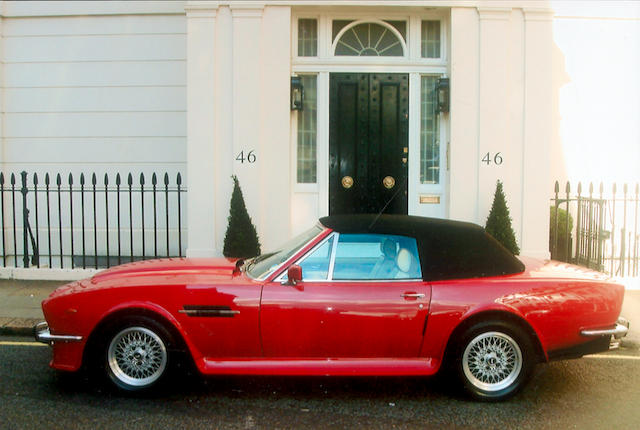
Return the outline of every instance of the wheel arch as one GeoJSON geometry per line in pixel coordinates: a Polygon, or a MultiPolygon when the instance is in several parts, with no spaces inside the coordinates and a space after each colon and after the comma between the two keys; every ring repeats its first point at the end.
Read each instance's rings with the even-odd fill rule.
{"type": "Polygon", "coordinates": [[[547,361],[547,356],[540,340],[534,328],[523,318],[510,312],[501,310],[486,310],[470,315],[459,323],[452,332],[447,342],[443,359],[443,364],[447,365],[451,364],[451,356],[455,349],[457,341],[466,330],[479,322],[494,321],[505,322],[516,325],[526,332],[532,341],[536,354],[536,359],[539,363],[547,361]]]}
{"type": "Polygon", "coordinates": [[[93,358],[93,355],[104,340],[104,335],[120,321],[127,318],[134,317],[146,317],[152,319],[161,325],[168,333],[171,337],[172,345],[172,350],[184,352],[193,363],[193,354],[182,332],[176,324],[169,318],[156,310],[138,306],[132,306],[113,310],[102,317],[90,333],[88,337],[85,349],[86,353],[83,356],[83,365],[88,365],[93,358]]]}

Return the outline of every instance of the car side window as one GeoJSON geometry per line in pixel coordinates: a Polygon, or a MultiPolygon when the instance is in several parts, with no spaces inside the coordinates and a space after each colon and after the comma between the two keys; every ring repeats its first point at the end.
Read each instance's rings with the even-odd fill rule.
{"type": "Polygon", "coordinates": [[[416,239],[407,237],[394,235],[366,234],[341,234],[338,239],[332,280],[381,280],[404,279],[418,279],[422,277],[417,249],[416,239]]]}
{"type": "Polygon", "coordinates": [[[299,263],[302,269],[303,280],[311,281],[316,280],[325,280],[327,279],[335,236],[332,235],[309,254],[299,263]]]}

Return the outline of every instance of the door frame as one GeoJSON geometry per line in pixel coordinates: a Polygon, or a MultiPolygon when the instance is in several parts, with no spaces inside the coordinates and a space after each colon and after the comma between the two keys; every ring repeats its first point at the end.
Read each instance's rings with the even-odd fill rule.
{"type": "MultiPolygon", "coordinates": [[[[348,84],[355,85],[357,102],[355,108],[354,132],[355,140],[359,141],[362,137],[360,133],[366,133],[368,143],[366,159],[369,165],[366,169],[366,175],[369,181],[374,181],[363,186],[360,182],[359,158],[356,154],[351,161],[354,165],[350,174],[354,175],[354,191],[350,191],[353,199],[361,200],[364,192],[369,203],[374,202],[375,209],[360,207],[355,213],[376,213],[383,210],[400,210],[404,214],[408,214],[408,190],[409,176],[408,153],[401,155],[401,147],[409,148],[409,127],[408,120],[402,118],[404,111],[408,116],[409,100],[409,74],[371,73],[337,73],[331,72],[329,78],[331,84],[332,76],[336,83],[334,100],[337,105],[331,105],[331,93],[329,108],[330,123],[329,128],[329,156],[332,149],[340,155],[337,170],[342,162],[343,142],[338,133],[332,133],[331,124],[331,115],[336,120],[340,113],[331,110],[339,109],[344,100],[339,98],[340,85],[348,84]],[[376,121],[372,113],[376,108],[381,116],[384,111],[383,88],[391,82],[397,90],[397,106],[395,122],[397,127],[395,153],[390,155],[397,157],[392,163],[397,163],[391,172],[385,167],[383,129],[381,120],[376,121]],[[360,88],[361,80],[366,76],[367,83],[367,115],[366,132],[360,127],[360,102],[362,95],[360,88]],[[391,190],[382,188],[382,170],[396,179],[396,184],[391,190]],[[371,159],[371,143],[378,140],[378,159],[371,159]],[[379,163],[379,177],[374,180],[370,170],[372,163],[379,163]],[[372,124],[378,122],[379,136],[371,135],[372,124]],[[378,103],[371,90],[374,85],[379,86],[378,103]],[[336,139],[332,147],[332,138],[336,139]],[[405,156],[405,162],[400,161],[405,156]]],[[[336,193],[335,198],[346,203],[339,196],[346,191],[338,184],[341,173],[334,172],[334,182],[332,187],[331,171],[329,171],[329,210],[331,210],[331,192],[336,193]]],[[[354,152],[360,153],[361,144],[356,142],[354,152]]]]}
{"type": "MultiPolygon", "coordinates": [[[[357,13],[358,9],[338,13],[298,10],[293,11],[291,28],[292,42],[292,75],[317,75],[317,134],[316,138],[317,170],[317,182],[312,184],[297,183],[297,119],[295,111],[291,115],[291,147],[290,156],[291,200],[315,203],[305,218],[300,220],[300,227],[307,226],[309,218],[326,216],[329,212],[329,110],[330,73],[403,73],[409,75],[409,155],[408,178],[408,215],[436,216],[447,218],[449,214],[449,157],[450,114],[439,115],[441,173],[441,202],[439,215],[430,211],[433,205],[420,204],[420,194],[432,195],[436,186],[420,183],[420,78],[424,75],[449,77],[449,18],[446,10],[425,11],[404,7],[393,10],[361,14],[357,13]],[[360,59],[353,57],[335,57],[329,53],[330,47],[331,19],[355,18],[359,19],[405,19],[409,22],[407,47],[408,55],[402,58],[379,57],[377,63],[371,58],[360,59]],[[420,45],[415,41],[420,41],[420,22],[425,19],[437,19],[441,21],[442,58],[438,59],[420,58],[420,45]],[[313,18],[318,20],[318,57],[297,57],[297,23],[299,18],[313,18]]],[[[296,214],[293,219],[299,218],[303,214],[296,214]]]]}

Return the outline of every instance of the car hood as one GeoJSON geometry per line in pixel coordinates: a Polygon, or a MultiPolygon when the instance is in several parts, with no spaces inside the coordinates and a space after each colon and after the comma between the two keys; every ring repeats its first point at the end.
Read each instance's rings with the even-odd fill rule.
{"type": "Polygon", "coordinates": [[[237,259],[228,259],[224,258],[210,259],[178,258],[167,258],[169,259],[148,260],[125,264],[101,271],[92,278],[92,282],[99,282],[114,278],[121,278],[143,276],[160,276],[186,274],[198,274],[228,278],[233,276],[236,266],[237,259]]]}
{"type": "Polygon", "coordinates": [[[101,271],[91,278],[64,285],[55,290],[50,296],[51,298],[76,292],[105,288],[122,287],[128,287],[142,284],[146,284],[150,281],[157,284],[174,284],[179,277],[178,285],[183,282],[188,283],[198,279],[205,279],[209,282],[223,282],[231,280],[237,272],[236,267],[237,259],[216,258],[210,259],[175,258],[148,260],[125,264],[114,267],[101,271]]]}

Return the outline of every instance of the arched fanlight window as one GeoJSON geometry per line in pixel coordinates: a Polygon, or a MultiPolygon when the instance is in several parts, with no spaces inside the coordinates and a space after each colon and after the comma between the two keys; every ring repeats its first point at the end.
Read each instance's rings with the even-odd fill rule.
{"type": "Polygon", "coordinates": [[[337,35],[334,42],[334,52],[336,56],[384,56],[399,57],[404,56],[406,48],[402,35],[391,25],[383,21],[369,22],[356,21],[344,27],[337,35]]]}

